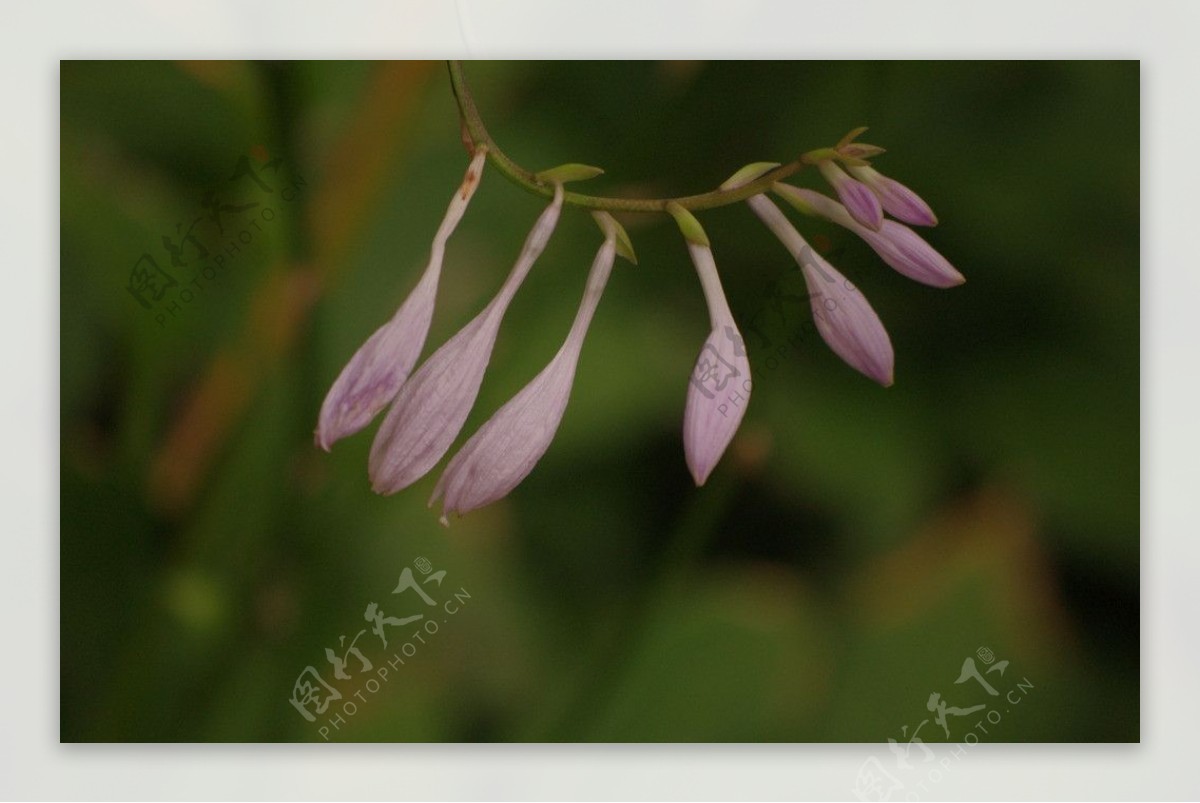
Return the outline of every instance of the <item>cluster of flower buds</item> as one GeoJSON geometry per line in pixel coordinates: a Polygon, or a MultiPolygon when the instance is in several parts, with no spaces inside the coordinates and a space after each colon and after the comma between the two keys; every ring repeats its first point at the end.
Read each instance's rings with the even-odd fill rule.
{"type": "MultiPolygon", "coordinates": [[[[390,495],[418,481],[442,459],[458,436],[474,404],[507,307],[553,233],[563,205],[563,183],[595,175],[595,168],[570,164],[540,174],[538,179],[555,188],[552,202],[538,218],[505,282],[489,304],[410,375],[428,334],[446,244],[478,186],[487,155],[486,146],[479,146],[434,238],[430,260],[418,284],[391,319],[369,338],[340,373],[323,403],[315,436],[317,445],[327,450],[338,440],[362,429],[385,407],[392,404],[372,444],[368,472],[375,492],[390,495]]],[[[525,478],[548,448],[565,411],[583,341],[617,254],[635,260],[628,236],[618,222],[604,211],[593,213],[604,236],[588,277],[581,306],[563,345],[545,369],[481,427],[453,458],[437,484],[431,503],[444,496],[443,523],[450,512],[465,513],[502,498],[525,478]]]]}
{"type": "MultiPolygon", "coordinates": [[[[365,342],[336,379],[323,404],[315,437],[321,449],[360,430],[390,404],[370,451],[369,474],[375,492],[392,494],[423,478],[450,450],[475,403],[506,309],[551,236],[563,208],[564,183],[597,175],[599,169],[569,164],[536,175],[539,182],[554,191],[551,203],[539,216],[505,282],[490,303],[411,374],[428,335],[446,244],[479,184],[488,153],[486,145],[479,145],[434,237],[429,262],[414,290],[394,315],[365,342]]],[[[635,263],[633,248],[622,226],[607,212],[593,212],[604,237],[588,275],[580,308],[561,348],[543,370],[495,414],[454,454],[437,484],[429,505],[443,498],[443,518],[477,509],[505,496],[528,475],[549,447],[566,409],[582,345],[617,254],[635,263]]],[[[874,170],[868,160],[883,149],[855,141],[864,129],[856,129],[834,147],[808,152],[801,160],[818,168],[839,198],[777,182],[770,188],[805,214],[822,217],[855,232],[898,272],[930,286],[947,287],[963,283],[963,276],[906,224],[929,226],[937,223],[932,211],[912,190],[874,170]]],[[[694,215],[676,202],[665,206],[683,234],[708,306],[710,329],[688,384],[683,429],[685,460],[697,486],[704,484],[737,431],[751,394],[750,361],[721,285],[708,236],[694,215]]],[[[806,244],[800,233],[765,194],[749,196],[747,204],[780,239],[803,271],[818,331],[833,351],[854,368],[886,387],[893,382],[893,352],[889,337],[871,306],[855,287],[806,244]]],[[[752,182],[779,166],[774,163],[755,163],[737,172],[720,189],[732,190],[752,182]]]]}

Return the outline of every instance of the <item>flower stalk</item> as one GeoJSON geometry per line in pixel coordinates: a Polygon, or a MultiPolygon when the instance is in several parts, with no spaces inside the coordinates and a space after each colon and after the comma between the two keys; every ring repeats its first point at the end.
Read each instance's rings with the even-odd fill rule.
{"type": "Polygon", "coordinates": [[[632,241],[610,212],[663,212],[675,220],[696,270],[709,314],[709,332],[696,358],[687,388],[682,435],[685,461],[697,487],[705,484],[734,437],[745,414],[752,388],[749,355],[718,276],[710,238],[693,212],[744,201],[788,249],[803,273],[817,327],[828,346],[850,366],[885,387],[894,383],[894,356],[891,340],[874,310],[854,285],[813,250],[766,193],[775,192],[803,213],[833,221],[860,236],[892,269],[935,288],[962,284],[963,276],[939,253],[904,223],[933,226],[938,219],[914,191],[875,170],[868,160],[884,152],[881,147],[855,141],[865,128],[852,129],[836,146],[810,150],[790,163],[758,162],[748,164],[711,192],[677,198],[636,199],[603,197],[565,191],[564,183],[588,180],[604,172],[598,167],[571,162],[533,172],[516,163],[489,137],[466,82],[461,62],[451,61],[450,76],[460,112],[462,140],[472,160],[437,232],[423,276],[395,315],[368,339],[338,376],[320,411],[315,442],[322,448],[365,427],[387,404],[392,404],[373,440],[367,467],[373,490],[382,495],[393,494],[423,478],[450,451],[475,403],[510,301],[545,247],[566,205],[590,209],[604,236],[589,275],[574,323],[552,361],[483,425],[450,460],[429,501],[443,500],[443,522],[503,498],[528,476],[551,445],[566,408],[586,332],[618,255],[636,264],[632,241]],[[505,282],[484,309],[409,376],[428,334],[447,241],[461,219],[487,161],[516,184],[552,201],[538,218],[505,282]],[[807,166],[815,166],[841,200],[781,181],[807,166]]]}
{"type": "MultiPolygon", "coordinates": [[[[564,205],[611,212],[666,212],[668,205],[673,204],[690,211],[716,208],[740,202],[758,194],[770,191],[773,184],[797,173],[807,165],[799,159],[781,165],[751,182],[732,189],[719,189],[704,193],[674,198],[638,199],[595,196],[576,192],[565,192],[563,201],[564,205]]],[[[488,157],[494,167],[516,184],[533,193],[549,198],[555,193],[553,185],[540,179],[538,174],[519,165],[500,148],[491,137],[480,115],[466,80],[462,61],[448,61],[450,78],[465,130],[475,145],[487,145],[488,157]]]]}

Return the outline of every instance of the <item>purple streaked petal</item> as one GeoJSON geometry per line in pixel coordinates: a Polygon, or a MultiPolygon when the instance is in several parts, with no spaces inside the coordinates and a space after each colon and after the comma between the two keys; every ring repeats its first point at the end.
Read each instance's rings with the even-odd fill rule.
{"type": "Polygon", "coordinates": [[[943,288],[961,285],[966,279],[945,258],[910,228],[891,220],[886,220],[879,231],[874,231],[854,220],[843,206],[832,199],[818,192],[785,184],[777,184],[774,188],[782,197],[794,201],[799,205],[852,231],[860,237],[890,266],[902,274],[927,285],[943,288]]]}
{"type": "Polygon", "coordinates": [[[450,513],[462,514],[482,507],[507,495],[530,473],[549,447],[556,433],[568,402],[582,344],[612,267],[615,255],[615,230],[610,230],[592,265],[582,303],[566,340],[549,364],[481,427],[452,459],[434,490],[430,506],[444,493],[442,523],[446,524],[450,513]]]}
{"type": "Polygon", "coordinates": [[[846,209],[857,222],[871,229],[878,230],[883,223],[883,210],[879,197],[865,184],[851,177],[832,161],[823,161],[817,164],[822,174],[835,190],[846,209]]]}
{"type": "Polygon", "coordinates": [[[750,368],[743,341],[737,327],[731,321],[710,333],[699,354],[689,383],[685,410],[683,435],[686,462],[697,486],[703,486],[737,431],[748,403],[751,387],[750,368]]]}
{"type": "Polygon", "coordinates": [[[894,384],[894,354],[890,338],[877,315],[863,294],[851,283],[820,256],[814,253],[812,262],[802,267],[817,328],[830,348],[850,366],[886,388],[894,384]]]}
{"type": "Polygon", "coordinates": [[[774,203],[763,194],[746,200],[753,210],[783,243],[801,268],[805,279],[817,329],[830,348],[849,365],[885,387],[894,382],[894,353],[888,334],[864,295],[848,280],[812,249],[774,203]]]}
{"type": "Polygon", "coordinates": [[[327,452],[336,441],[360,431],[395,397],[418,358],[430,325],[436,291],[436,273],[426,273],[422,279],[391,320],[373,333],[346,365],[331,388],[322,406],[315,438],[318,445],[327,452]]]}
{"type": "Polygon", "coordinates": [[[380,494],[395,493],[421,478],[441,459],[456,438],[474,403],[494,346],[499,327],[511,299],[545,246],[558,220],[563,194],[561,185],[556,185],[554,201],[540,216],[526,240],[517,261],[498,294],[476,317],[433,354],[401,388],[373,443],[369,459],[369,472],[373,489],[380,494]]]}
{"type": "Polygon", "coordinates": [[[433,240],[429,262],[417,285],[390,320],[374,332],[353,356],[338,376],[323,402],[315,435],[316,444],[327,452],[336,441],[360,431],[396,396],[420,354],[429,330],[447,240],[454,231],[478,185],[486,158],[486,148],[480,148],[473,157],[459,189],[454,195],[433,240]]]}
{"type": "Polygon", "coordinates": [[[927,203],[915,192],[900,182],[879,173],[870,166],[852,166],[848,169],[857,178],[868,186],[878,196],[884,210],[894,218],[908,224],[922,226],[935,226],[939,221],[927,203]]]}
{"type": "Polygon", "coordinates": [[[859,234],[886,263],[905,276],[927,285],[944,288],[960,285],[966,281],[964,276],[951,265],[946,258],[909,227],[888,219],[878,233],[863,227],[859,234]]]}
{"type": "Polygon", "coordinates": [[[684,418],[683,436],[686,462],[697,486],[703,485],[727,448],[738,428],[747,406],[751,390],[750,367],[743,340],[730,312],[721,287],[711,249],[705,246],[689,243],[689,249],[706,296],[712,329],[699,354],[689,383],[684,418]]]}

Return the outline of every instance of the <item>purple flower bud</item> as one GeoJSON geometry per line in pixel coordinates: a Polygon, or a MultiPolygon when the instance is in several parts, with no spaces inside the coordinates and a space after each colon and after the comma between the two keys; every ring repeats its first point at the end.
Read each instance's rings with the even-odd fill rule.
{"type": "Polygon", "coordinates": [[[852,217],[861,224],[877,231],[883,223],[883,210],[880,200],[872,190],[865,184],[852,178],[831,160],[818,162],[818,167],[822,174],[834,189],[852,217]]]}
{"type": "Polygon", "coordinates": [[[857,178],[868,186],[878,196],[884,210],[893,217],[903,222],[920,226],[935,226],[938,221],[928,204],[918,195],[906,186],[895,180],[881,174],[869,166],[852,166],[848,169],[857,178]]]}
{"type": "Polygon", "coordinates": [[[832,221],[856,233],[889,265],[899,272],[921,283],[942,288],[956,286],[965,282],[965,278],[939,253],[911,229],[892,220],[885,220],[879,231],[874,231],[854,220],[842,205],[821,193],[780,183],[773,187],[781,196],[803,208],[832,221]]]}
{"type": "Polygon", "coordinates": [[[541,214],[526,241],[517,261],[497,296],[469,323],[433,354],[401,388],[373,443],[369,458],[369,472],[373,489],[379,494],[390,494],[405,488],[425,475],[442,457],[456,438],[474,403],[496,339],[499,327],[511,299],[545,246],[557,223],[563,200],[562,185],[557,184],[553,203],[541,214]]]}
{"type": "Polygon", "coordinates": [[[776,205],[762,194],[748,199],[748,204],[781,241],[792,255],[803,272],[817,328],[830,348],[849,365],[885,387],[893,384],[894,353],[890,339],[880,320],[862,293],[809,246],[776,205]]]}
{"type": "Polygon", "coordinates": [[[864,228],[860,235],[884,261],[896,270],[914,280],[932,286],[942,288],[957,286],[967,281],[948,261],[913,230],[895,221],[887,220],[879,233],[864,228]]]}
{"type": "Polygon", "coordinates": [[[423,347],[429,328],[447,240],[461,219],[470,200],[478,186],[486,159],[486,148],[480,147],[476,152],[466,172],[461,186],[452,199],[433,241],[429,263],[417,285],[390,320],[374,332],[345,366],[327,394],[321,409],[315,439],[318,446],[327,451],[336,441],[360,431],[394,398],[407,378],[423,347]]]}
{"type": "Polygon", "coordinates": [[[594,260],[580,307],[566,340],[549,364],[480,428],[452,459],[434,490],[430,506],[444,493],[442,523],[447,525],[449,513],[462,514],[482,507],[507,495],[528,475],[550,446],[565,411],[583,341],[614,262],[616,234],[615,226],[607,226],[605,240],[594,260]]]}
{"type": "Polygon", "coordinates": [[[710,247],[689,242],[688,247],[704,290],[710,315],[711,331],[697,359],[688,388],[684,420],[684,442],[686,462],[697,486],[703,485],[735,434],[748,404],[751,389],[750,366],[743,340],[731,314],[720,283],[710,247]]]}

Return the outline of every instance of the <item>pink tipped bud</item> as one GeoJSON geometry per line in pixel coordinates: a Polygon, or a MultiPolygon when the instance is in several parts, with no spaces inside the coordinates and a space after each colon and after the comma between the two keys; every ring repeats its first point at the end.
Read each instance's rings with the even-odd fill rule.
{"type": "Polygon", "coordinates": [[[857,222],[842,205],[821,193],[780,183],[775,185],[775,192],[807,212],[819,215],[856,233],[891,267],[908,277],[925,284],[942,288],[956,286],[965,282],[965,278],[937,251],[908,227],[891,220],[885,220],[880,230],[875,231],[857,222]]]}
{"type": "Polygon", "coordinates": [[[831,349],[849,365],[885,387],[894,383],[894,355],[892,345],[885,329],[870,304],[859,290],[811,248],[774,203],[764,195],[748,198],[748,204],[782,242],[802,269],[818,331],[831,349]]]}
{"type": "Polygon", "coordinates": [[[688,247],[704,290],[709,309],[711,331],[697,359],[688,388],[683,433],[686,462],[697,486],[704,484],[737,431],[749,400],[751,389],[750,366],[744,343],[726,302],[710,247],[689,243],[688,247]]]}
{"type": "Polygon", "coordinates": [[[908,224],[922,226],[933,226],[937,224],[937,218],[927,203],[911,189],[897,181],[881,174],[869,166],[852,166],[848,169],[857,178],[868,186],[878,197],[884,210],[894,218],[908,224]]]}
{"type": "Polygon", "coordinates": [[[462,514],[482,507],[507,495],[528,475],[550,446],[565,411],[583,341],[612,267],[616,249],[615,220],[592,265],[582,303],[566,340],[551,362],[528,384],[483,425],[451,460],[433,493],[430,504],[444,493],[442,522],[446,524],[449,513],[462,514]]]}
{"type": "Polygon", "coordinates": [[[850,177],[843,169],[831,160],[818,162],[821,173],[835,190],[850,215],[859,223],[873,230],[878,230],[883,223],[883,209],[879,198],[867,185],[850,177]]]}
{"type": "Polygon", "coordinates": [[[909,227],[888,219],[879,233],[864,229],[860,234],[884,261],[896,270],[914,280],[934,287],[945,288],[961,285],[966,281],[964,276],[949,263],[947,259],[909,227]]]}
{"type": "Polygon", "coordinates": [[[503,317],[514,294],[545,246],[556,225],[562,205],[562,184],[556,186],[554,201],[541,215],[527,239],[516,263],[498,294],[480,314],[433,354],[401,388],[373,443],[369,459],[369,472],[374,490],[381,494],[395,493],[421,478],[441,459],[458,435],[476,399],[503,317]]]}
{"type": "Polygon", "coordinates": [[[321,408],[315,439],[318,446],[328,451],[334,442],[360,431],[394,398],[407,378],[423,347],[429,329],[447,241],[461,219],[479,183],[486,156],[486,148],[479,148],[472,159],[459,190],[454,195],[433,241],[429,263],[416,287],[390,320],[369,337],[343,369],[328,393],[321,408]]]}

